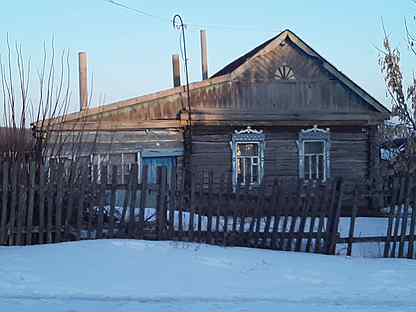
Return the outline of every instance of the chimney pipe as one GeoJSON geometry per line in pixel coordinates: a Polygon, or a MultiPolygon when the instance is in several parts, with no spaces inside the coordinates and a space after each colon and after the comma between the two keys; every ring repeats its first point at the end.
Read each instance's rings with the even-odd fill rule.
{"type": "Polygon", "coordinates": [[[200,32],[201,50],[201,56],[202,76],[202,80],[204,80],[208,79],[208,66],[207,47],[207,43],[206,32],[205,30],[201,30],[200,32]]]}
{"type": "Polygon", "coordinates": [[[172,55],[173,76],[173,83],[174,87],[177,87],[181,85],[180,68],[180,62],[179,55],[177,54],[173,54],[175,55],[172,55]]]}
{"type": "Polygon", "coordinates": [[[80,105],[80,111],[82,111],[88,109],[88,75],[87,54],[84,52],[79,52],[79,83],[80,105]]]}

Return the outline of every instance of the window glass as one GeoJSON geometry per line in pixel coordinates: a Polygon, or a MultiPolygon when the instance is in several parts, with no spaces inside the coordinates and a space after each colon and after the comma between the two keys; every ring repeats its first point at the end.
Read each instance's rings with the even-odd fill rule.
{"type": "Polygon", "coordinates": [[[324,152],[324,143],[320,141],[315,141],[317,142],[304,142],[304,153],[307,154],[323,154],[324,152]]]}
{"type": "Polygon", "coordinates": [[[123,153],[123,157],[122,155],[123,161],[123,182],[121,183],[128,183],[129,180],[128,180],[131,169],[131,165],[135,163],[137,163],[137,153],[123,153]]]}
{"type": "Polygon", "coordinates": [[[319,180],[324,178],[324,142],[320,141],[309,141],[311,142],[306,141],[304,144],[304,179],[309,180],[319,180]]]}
{"type": "Polygon", "coordinates": [[[236,156],[237,166],[237,182],[241,185],[248,185],[255,184],[259,183],[259,169],[260,171],[259,162],[259,143],[238,143],[237,146],[236,156]]]}
{"type": "Polygon", "coordinates": [[[239,143],[237,146],[237,156],[258,156],[258,144],[254,143],[239,143]]]}

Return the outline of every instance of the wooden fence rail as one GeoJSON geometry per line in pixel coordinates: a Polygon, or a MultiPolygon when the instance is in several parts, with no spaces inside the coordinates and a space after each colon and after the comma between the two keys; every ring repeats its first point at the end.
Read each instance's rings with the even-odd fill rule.
{"type": "Polygon", "coordinates": [[[385,213],[389,220],[385,236],[362,238],[354,236],[359,203],[366,196],[356,184],[350,193],[346,191],[345,183],[340,179],[319,183],[306,183],[302,181],[290,184],[276,179],[270,188],[261,190],[243,186],[233,192],[230,177],[222,174],[215,184],[212,171],[193,175],[191,190],[183,190],[182,186],[177,184],[178,179],[173,176],[168,180],[167,167],[158,167],[156,183],[148,181],[148,168],[144,166],[139,180],[137,165],[132,165],[126,184],[118,184],[117,177],[120,168],[113,166],[85,166],[75,163],[68,167],[58,163],[47,168],[33,162],[12,163],[2,162],[0,170],[1,187],[0,208],[0,245],[23,245],[51,243],[84,239],[127,238],[192,241],[231,246],[243,246],[291,251],[300,251],[331,254],[336,253],[336,244],[347,244],[347,254],[351,256],[353,244],[365,241],[384,242],[384,257],[414,257],[414,245],[416,213],[414,209],[415,200],[415,180],[411,177],[393,179],[387,196],[388,202],[385,213]],[[348,237],[340,237],[338,229],[344,201],[353,198],[351,210],[348,237]]]}

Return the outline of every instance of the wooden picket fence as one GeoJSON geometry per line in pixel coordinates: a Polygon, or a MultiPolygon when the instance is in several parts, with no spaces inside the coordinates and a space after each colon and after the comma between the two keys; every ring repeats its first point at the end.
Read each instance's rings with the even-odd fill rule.
{"type": "Polygon", "coordinates": [[[33,162],[2,162],[0,169],[1,192],[0,197],[0,245],[24,245],[50,243],[88,239],[120,238],[189,241],[231,246],[240,246],[331,254],[335,254],[337,244],[347,244],[350,256],[353,244],[365,242],[380,242],[385,244],[384,257],[405,257],[414,258],[415,210],[415,180],[411,177],[393,178],[389,191],[383,190],[384,200],[389,203],[384,214],[388,219],[388,228],[384,237],[357,237],[354,233],[359,204],[369,193],[368,188],[364,193],[357,183],[349,192],[341,178],[321,183],[290,182],[277,179],[268,187],[256,190],[246,186],[233,191],[230,176],[222,175],[219,179],[211,172],[207,171],[193,175],[191,189],[185,191],[181,185],[183,180],[175,176],[169,177],[166,167],[158,167],[156,183],[148,183],[148,167],[142,167],[140,180],[137,165],[132,165],[127,183],[119,185],[117,177],[121,169],[116,166],[91,167],[73,163],[69,167],[62,164],[53,164],[48,168],[33,162]],[[349,235],[341,238],[338,230],[343,204],[352,200],[349,235]]]}

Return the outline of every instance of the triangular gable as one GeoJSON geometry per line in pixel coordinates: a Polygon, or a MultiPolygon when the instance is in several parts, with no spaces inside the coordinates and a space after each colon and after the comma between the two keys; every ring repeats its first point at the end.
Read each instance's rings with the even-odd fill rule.
{"type": "Polygon", "coordinates": [[[352,91],[364,101],[377,111],[384,114],[390,114],[390,111],[355,83],[321,56],[308,45],[292,32],[289,30],[285,30],[276,36],[263,43],[226,66],[211,77],[212,78],[216,78],[225,75],[231,76],[231,79],[238,79],[238,76],[242,73],[260,56],[276,48],[285,41],[288,40],[298,48],[320,64],[319,65],[349,89],[352,91]]]}

